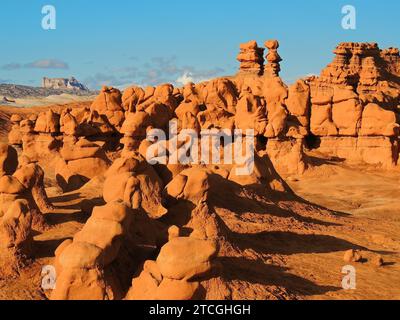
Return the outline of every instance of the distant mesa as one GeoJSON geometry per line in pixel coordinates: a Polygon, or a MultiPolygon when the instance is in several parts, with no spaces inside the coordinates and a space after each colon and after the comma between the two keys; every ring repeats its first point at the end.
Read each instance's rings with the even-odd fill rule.
{"type": "Polygon", "coordinates": [[[45,98],[53,96],[53,103],[55,101],[54,97],[64,95],[84,97],[89,97],[98,93],[98,91],[92,91],[73,77],[69,79],[60,78],[56,79],[46,78],[46,77],[42,79],[42,83],[40,87],[36,87],[16,84],[0,84],[0,104],[3,105],[26,103],[28,101],[21,102],[15,101],[19,99],[34,98],[34,99],[41,98],[45,98]]]}
{"type": "Polygon", "coordinates": [[[73,77],[69,78],[50,78],[44,77],[42,81],[42,87],[48,89],[53,89],[72,90],[85,91],[89,91],[89,89],[83,84],[73,77]]]}

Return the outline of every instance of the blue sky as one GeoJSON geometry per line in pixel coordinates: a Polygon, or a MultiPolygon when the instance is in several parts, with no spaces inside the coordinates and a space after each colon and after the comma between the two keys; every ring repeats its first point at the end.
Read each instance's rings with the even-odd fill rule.
{"type": "Polygon", "coordinates": [[[275,38],[281,42],[280,53],[283,59],[281,76],[290,83],[297,78],[312,73],[317,73],[332,60],[332,49],[341,41],[359,41],[378,42],[382,48],[390,46],[400,47],[399,23],[400,2],[396,0],[375,1],[371,0],[289,0],[285,1],[255,0],[250,1],[236,0],[203,0],[199,1],[179,0],[154,0],[150,1],[120,0],[109,1],[101,0],[2,0],[0,4],[0,82],[34,85],[40,85],[40,80],[43,76],[56,77],[74,76],[94,89],[103,84],[122,86],[131,84],[152,85],[165,82],[175,82],[185,74],[196,80],[234,74],[240,66],[236,60],[240,43],[255,39],[261,45],[266,39],[275,38]],[[42,15],[41,10],[44,5],[54,5],[57,11],[57,30],[44,31],[41,26],[42,15]],[[357,11],[357,30],[345,30],[341,28],[342,10],[343,5],[354,5],[357,11]]]}

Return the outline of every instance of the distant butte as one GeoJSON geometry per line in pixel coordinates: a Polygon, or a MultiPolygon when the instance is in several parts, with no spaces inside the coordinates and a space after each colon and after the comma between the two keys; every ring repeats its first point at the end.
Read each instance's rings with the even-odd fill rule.
{"type": "Polygon", "coordinates": [[[83,84],[73,77],[69,78],[50,78],[44,77],[42,80],[42,88],[51,89],[72,90],[85,91],[89,91],[89,89],[83,84]]]}

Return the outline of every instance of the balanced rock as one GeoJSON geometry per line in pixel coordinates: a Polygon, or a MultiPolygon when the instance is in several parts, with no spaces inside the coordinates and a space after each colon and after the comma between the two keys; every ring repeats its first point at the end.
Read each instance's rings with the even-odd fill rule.
{"type": "Polygon", "coordinates": [[[240,63],[240,73],[251,73],[257,75],[262,74],[264,65],[264,57],[263,59],[264,49],[258,47],[257,41],[249,41],[251,42],[240,44],[240,52],[237,59],[240,63]]]}
{"type": "Polygon", "coordinates": [[[280,68],[280,63],[282,60],[278,53],[277,49],[279,48],[279,42],[276,40],[269,40],[265,42],[265,47],[269,50],[266,57],[267,63],[264,70],[264,75],[267,77],[278,77],[281,69],[280,68]]]}

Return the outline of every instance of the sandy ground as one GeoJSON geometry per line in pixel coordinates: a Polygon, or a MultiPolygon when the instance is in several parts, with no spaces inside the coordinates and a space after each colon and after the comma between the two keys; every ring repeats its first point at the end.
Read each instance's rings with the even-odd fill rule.
{"type": "Polygon", "coordinates": [[[62,94],[60,95],[53,95],[45,97],[28,97],[15,99],[11,99],[16,102],[9,103],[5,106],[18,107],[28,107],[45,106],[49,106],[57,104],[64,104],[82,102],[89,101],[93,101],[96,96],[80,96],[68,94],[62,94]]]}
{"type": "MultiPolygon", "coordinates": [[[[309,296],[309,298],[322,299],[330,298],[335,299],[400,299],[400,224],[399,201],[398,197],[399,191],[400,172],[398,168],[391,170],[383,170],[369,167],[351,166],[343,163],[327,162],[323,165],[314,168],[296,181],[289,183],[293,190],[301,197],[309,201],[339,212],[349,214],[346,224],[332,228],[330,235],[336,238],[345,240],[364,248],[363,255],[367,260],[363,263],[354,264],[357,271],[357,289],[353,291],[333,290],[318,294],[309,296]],[[381,268],[375,267],[371,260],[379,254],[385,260],[385,266],[381,268]]],[[[288,256],[288,265],[300,275],[308,277],[326,286],[337,286],[342,276],[340,272],[344,264],[342,257],[344,252],[335,252],[335,248],[341,244],[332,242],[332,250],[322,249],[329,252],[318,252],[319,244],[317,239],[315,252],[303,252],[288,256]]],[[[307,249],[303,251],[314,251],[307,249]]]]}

